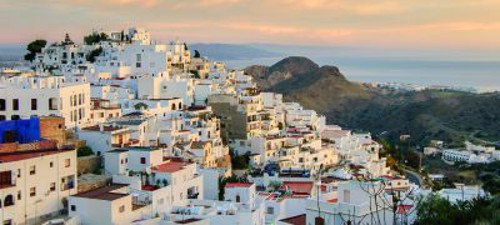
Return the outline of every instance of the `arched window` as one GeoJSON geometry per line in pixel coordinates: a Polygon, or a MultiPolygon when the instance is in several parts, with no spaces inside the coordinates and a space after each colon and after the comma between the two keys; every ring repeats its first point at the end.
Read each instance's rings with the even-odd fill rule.
{"type": "Polygon", "coordinates": [[[172,110],[176,110],[176,105],[174,104],[176,103],[172,104],[171,108],[172,110]]]}
{"type": "Polygon", "coordinates": [[[181,110],[182,108],[182,103],[179,102],[178,105],[178,109],[181,110]]]}
{"type": "Polygon", "coordinates": [[[14,205],[14,199],[12,195],[8,195],[5,197],[4,204],[5,207],[14,205]]]}
{"type": "Polygon", "coordinates": [[[240,195],[237,195],[236,197],[236,201],[238,204],[241,200],[241,199],[240,195]]]}

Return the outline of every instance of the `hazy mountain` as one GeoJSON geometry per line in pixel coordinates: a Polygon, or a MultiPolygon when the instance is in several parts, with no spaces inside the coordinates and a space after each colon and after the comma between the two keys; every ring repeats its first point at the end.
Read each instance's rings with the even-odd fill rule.
{"type": "Polygon", "coordinates": [[[400,134],[410,134],[414,140],[424,144],[432,139],[441,139],[454,144],[460,144],[463,139],[470,138],[478,141],[487,140],[500,140],[500,93],[480,94],[472,94],[463,92],[439,91],[399,92],[367,87],[347,80],[336,66],[319,66],[308,58],[300,57],[288,57],[269,67],[256,65],[246,68],[245,72],[253,77],[259,86],[265,90],[283,93],[286,100],[297,101],[303,104],[307,108],[314,109],[327,116],[328,121],[349,128],[370,131],[376,135],[383,133],[392,138],[398,138],[400,134]]]}
{"type": "Polygon", "coordinates": [[[23,45],[16,45],[0,44],[0,66],[8,66],[14,64],[19,61],[21,61],[26,53],[26,47],[23,45]]]}

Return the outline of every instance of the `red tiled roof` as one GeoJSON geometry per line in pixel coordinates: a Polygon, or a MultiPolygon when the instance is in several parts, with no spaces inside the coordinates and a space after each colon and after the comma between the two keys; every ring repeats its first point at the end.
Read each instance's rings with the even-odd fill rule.
{"type": "Polygon", "coordinates": [[[150,185],[144,185],[140,188],[144,191],[154,191],[158,189],[156,186],[150,185]]]}
{"type": "Polygon", "coordinates": [[[312,181],[283,181],[283,183],[282,187],[283,189],[286,185],[291,190],[293,194],[303,194],[310,195],[314,185],[312,181]]]}
{"type": "Polygon", "coordinates": [[[335,198],[334,199],[330,199],[326,201],[330,203],[335,203],[339,200],[335,198]]]}
{"type": "Polygon", "coordinates": [[[165,163],[157,166],[152,167],[152,170],[159,172],[170,173],[176,172],[182,170],[187,163],[183,162],[175,161],[169,161],[165,163]]]}
{"type": "Polygon", "coordinates": [[[130,194],[118,193],[113,193],[113,191],[120,189],[129,185],[121,184],[114,184],[112,185],[111,185],[92,190],[74,195],[72,196],[75,197],[79,197],[83,198],[94,199],[112,201],[129,195],[130,194]]]}
{"type": "Polygon", "coordinates": [[[0,163],[4,163],[9,162],[24,160],[34,158],[41,157],[43,156],[57,154],[70,151],[72,150],[29,150],[31,151],[14,152],[4,153],[0,153],[0,163]]]}
{"type": "Polygon", "coordinates": [[[243,182],[233,182],[229,183],[226,183],[225,188],[244,188],[249,187],[254,184],[253,183],[243,182]]]}
{"type": "Polygon", "coordinates": [[[306,214],[302,214],[300,215],[299,215],[287,218],[280,220],[282,222],[293,225],[305,225],[306,223],[306,214]]]}
{"type": "Polygon", "coordinates": [[[398,213],[402,215],[408,214],[409,212],[413,207],[413,205],[399,205],[398,209],[398,213]]]}

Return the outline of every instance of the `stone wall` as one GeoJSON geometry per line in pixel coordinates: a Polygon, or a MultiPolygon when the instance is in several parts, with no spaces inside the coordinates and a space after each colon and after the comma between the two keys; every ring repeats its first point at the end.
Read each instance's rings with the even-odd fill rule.
{"type": "Polygon", "coordinates": [[[51,116],[44,116],[40,117],[40,136],[45,139],[58,141],[57,142],[59,147],[65,144],[65,120],[63,117],[51,116]]]}
{"type": "Polygon", "coordinates": [[[78,164],[77,171],[78,175],[89,173],[91,173],[95,171],[100,168],[101,168],[102,159],[100,156],[90,155],[91,156],[78,157],[78,164]]]}

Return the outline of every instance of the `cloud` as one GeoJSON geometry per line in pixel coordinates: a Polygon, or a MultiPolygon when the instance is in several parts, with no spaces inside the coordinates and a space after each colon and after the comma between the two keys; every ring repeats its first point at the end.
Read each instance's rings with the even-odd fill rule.
{"type": "Polygon", "coordinates": [[[105,4],[115,5],[124,6],[128,6],[133,5],[137,6],[137,5],[141,6],[150,7],[157,5],[159,3],[158,0],[107,0],[102,2],[105,4]]]}
{"type": "Polygon", "coordinates": [[[391,13],[400,13],[406,11],[407,7],[406,7],[399,1],[389,1],[385,0],[373,1],[358,0],[354,1],[344,0],[279,0],[279,4],[283,5],[291,9],[299,10],[330,11],[332,10],[341,11],[352,13],[360,15],[377,15],[391,13]]]}

